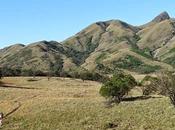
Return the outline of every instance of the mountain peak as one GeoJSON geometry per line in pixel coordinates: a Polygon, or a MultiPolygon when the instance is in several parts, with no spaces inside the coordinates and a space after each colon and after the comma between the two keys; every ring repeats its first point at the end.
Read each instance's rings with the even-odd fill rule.
{"type": "Polygon", "coordinates": [[[171,19],[170,18],[169,14],[165,11],[161,13],[152,20],[152,22],[160,22],[167,19],[171,19]]]}

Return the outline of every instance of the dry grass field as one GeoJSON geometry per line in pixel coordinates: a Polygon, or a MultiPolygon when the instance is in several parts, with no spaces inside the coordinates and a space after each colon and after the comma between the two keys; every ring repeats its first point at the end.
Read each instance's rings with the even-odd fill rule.
{"type": "MultiPolygon", "coordinates": [[[[51,78],[48,82],[48,79],[43,77],[36,77],[37,81],[29,81],[30,77],[9,77],[2,80],[6,83],[5,87],[0,87],[0,112],[4,112],[5,116],[6,116],[4,120],[2,130],[175,130],[175,109],[170,103],[169,99],[165,97],[150,98],[145,100],[125,101],[118,105],[114,105],[113,107],[109,108],[105,107],[104,103],[105,99],[100,96],[98,92],[100,88],[101,84],[96,82],[90,81],[83,81],[78,79],[58,78],[51,78]]],[[[135,96],[134,92],[133,90],[131,96],[135,96]]]]}

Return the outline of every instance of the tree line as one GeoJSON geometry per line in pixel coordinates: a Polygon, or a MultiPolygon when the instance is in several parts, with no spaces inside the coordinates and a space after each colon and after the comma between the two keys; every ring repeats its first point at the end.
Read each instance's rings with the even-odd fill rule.
{"type": "Polygon", "coordinates": [[[84,80],[89,80],[103,82],[109,79],[108,77],[100,74],[96,72],[91,72],[87,70],[75,70],[65,71],[60,69],[58,70],[54,68],[49,71],[45,72],[41,71],[42,70],[30,69],[26,69],[14,68],[2,67],[4,68],[0,68],[0,77],[3,78],[1,77],[18,76],[30,76],[34,77],[39,76],[56,77],[63,77],[76,78],[84,80]]]}

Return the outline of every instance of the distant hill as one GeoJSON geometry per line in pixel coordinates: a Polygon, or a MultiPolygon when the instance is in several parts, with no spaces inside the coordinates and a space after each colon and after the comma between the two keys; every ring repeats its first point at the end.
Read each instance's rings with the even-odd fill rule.
{"type": "Polygon", "coordinates": [[[97,22],[89,26],[78,33],[62,42],[59,43],[55,41],[41,41],[27,45],[17,44],[5,48],[0,50],[0,65],[12,68],[33,69],[48,72],[53,68],[60,70],[70,71],[74,69],[86,69],[90,71],[94,71],[105,74],[111,74],[114,70],[119,69],[123,70],[127,72],[142,73],[150,73],[164,69],[167,69],[173,72],[175,63],[175,20],[169,16],[167,12],[164,12],[159,15],[155,17],[152,21],[141,26],[134,26],[122,21],[118,20],[113,20],[101,22],[97,22]]]}

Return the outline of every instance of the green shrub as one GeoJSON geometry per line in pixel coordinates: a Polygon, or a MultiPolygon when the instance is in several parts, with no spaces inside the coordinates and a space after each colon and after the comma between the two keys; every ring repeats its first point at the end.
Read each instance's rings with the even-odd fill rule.
{"type": "Polygon", "coordinates": [[[101,88],[99,93],[102,94],[100,95],[106,98],[111,102],[120,103],[124,95],[126,95],[130,89],[131,89],[137,84],[134,78],[130,75],[126,75],[122,73],[118,74],[116,74],[108,81],[103,84],[101,88]]]}

